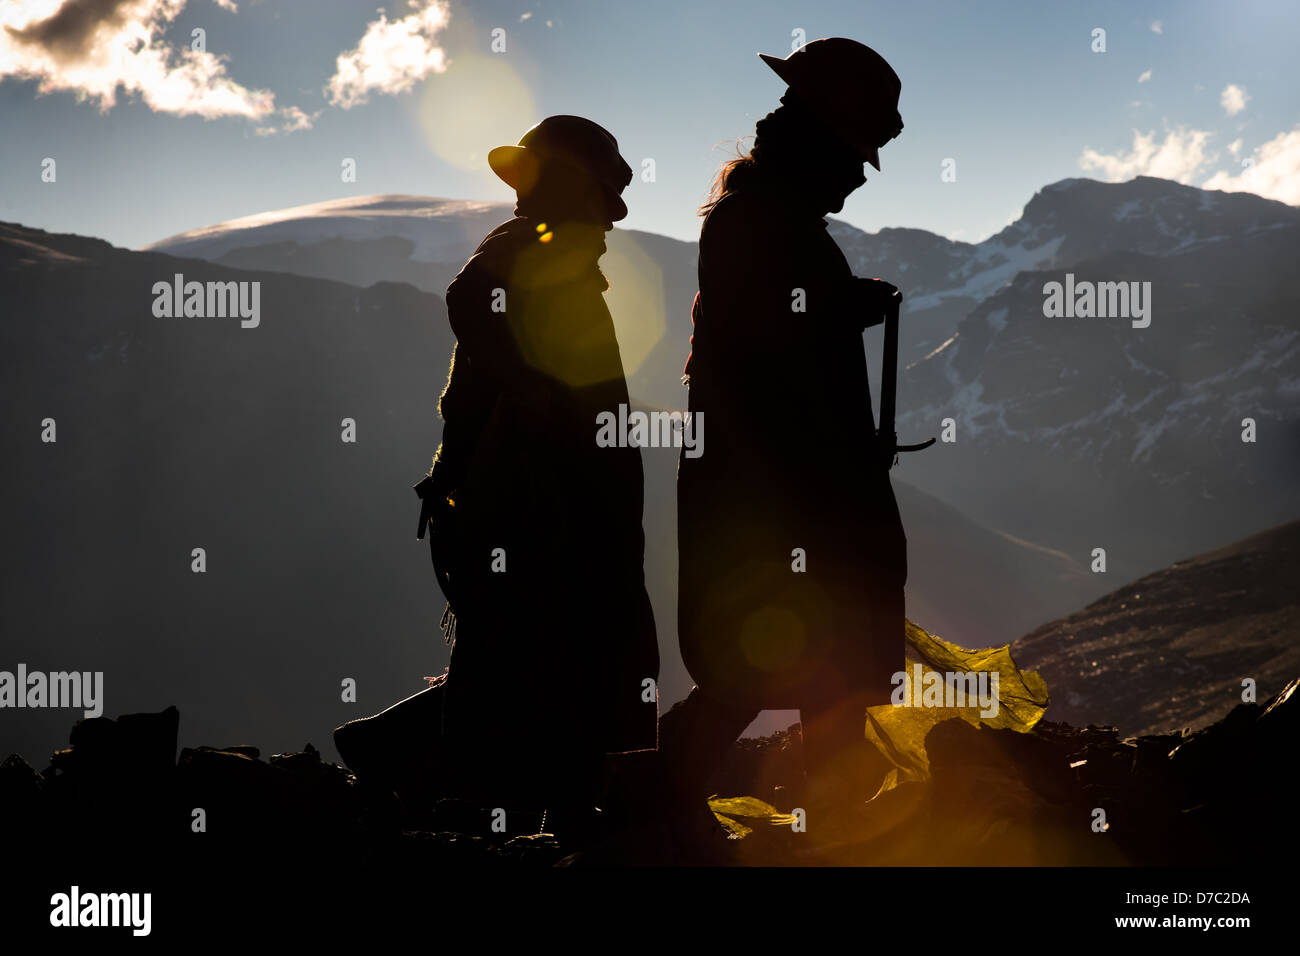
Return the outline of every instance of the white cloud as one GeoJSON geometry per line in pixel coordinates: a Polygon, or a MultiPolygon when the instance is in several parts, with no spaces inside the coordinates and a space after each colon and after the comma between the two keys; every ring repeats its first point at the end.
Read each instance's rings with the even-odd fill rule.
{"type": "Polygon", "coordinates": [[[1243,87],[1232,84],[1228,84],[1220,94],[1220,104],[1229,116],[1235,115],[1245,109],[1246,103],[1250,98],[1243,87]]]}
{"type": "Polygon", "coordinates": [[[1203,183],[1203,188],[1230,191],[1245,191],[1293,205],[1300,205],[1300,124],[1291,130],[1280,134],[1254,151],[1252,155],[1241,161],[1244,165],[1240,173],[1217,172],[1203,183]]]}
{"type": "Polygon", "coordinates": [[[231,13],[237,13],[237,6],[235,0],[213,0],[214,3],[221,8],[231,13]]]}
{"type": "Polygon", "coordinates": [[[1146,82],[1150,80],[1152,76],[1152,70],[1148,69],[1139,76],[1137,82],[1140,84],[1146,82]]]}
{"type": "Polygon", "coordinates": [[[1150,30],[1157,34],[1163,34],[1163,23],[1159,20],[1155,20],[1150,25],[1150,30]]]}
{"type": "Polygon", "coordinates": [[[446,68],[445,52],[435,41],[448,22],[450,15],[448,5],[440,0],[409,0],[414,11],[402,18],[390,21],[381,10],[378,20],[370,22],[357,47],[337,56],[336,71],[325,88],[329,103],[347,109],[367,102],[369,93],[376,91],[389,94],[405,92],[430,73],[443,72],[446,68]]]}
{"type": "Polygon", "coordinates": [[[227,57],[167,44],[162,36],[185,6],[187,0],[33,0],[25,3],[0,3],[0,80],[8,78],[37,81],[40,95],[67,90],[107,111],[116,105],[119,89],[127,96],[136,95],[154,111],[184,116],[195,115],[207,118],[238,116],[261,122],[286,114],[275,106],[273,92],[249,89],[234,81],[226,72],[227,57]]]}
{"type": "Polygon", "coordinates": [[[1240,137],[1228,145],[1228,150],[1234,157],[1238,155],[1242,146],[1243,141],[1240,137]]]}
{"type": "Polygon", "coordinates": [[[265,136],[283,132],[293,132],[311,128],[322,111],[318,110],[309,114],[294,105],[277,111],[282,120],[279,126],[263,126],[254,130],[256,135],[265,136]]]}
{"type": "Polygon", "coordinates": [[[1208,131],[1179,128],[1166,132],[1163,142],[1158,141],[1154,132],[1144,134],[1133,129],[1133,148],[1129,153],[1104,154],[1086,147],[1079,161],[1081,169],[1098,169],[1106,179],[1113,182],[1127,180],[1139,175],[1146,175],[1188,183],[1206,162],[1206,144],[1212,134],[1208,131]]]}

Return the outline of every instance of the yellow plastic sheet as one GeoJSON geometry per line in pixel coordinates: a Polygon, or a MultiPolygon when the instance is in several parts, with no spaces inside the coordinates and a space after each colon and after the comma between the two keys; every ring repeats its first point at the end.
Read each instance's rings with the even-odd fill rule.
{"type": "MultiPolygon", "coordinates": [[[[874,799],[904,782],[923,782],[929,778],[929,763],[924,744],[926,736],[936,724],[956,717],[976,726],[1029,733],[1042,718],[1050,700],[1046,683],[1036,671],[1021,670],[1011,657],[1009,645],[991,649],[971,650],[959,647],[925,631],[909,620],[906,624],[906,673],[912,678],[915,665],[920,665],[922,680],[926,673],[997,673],[998,679],[996,714],[983,715],[978,703],[968,702],[966,706],[896,706],[888,704],[868,709],[865,734],[894,765],[874,799]]],[[[709,802],[714,814],[736,839],[749,835],[757,825],[788,827],[793,818],[760,799],[747,796],[722,798],[715,795],[709,802]]]]}

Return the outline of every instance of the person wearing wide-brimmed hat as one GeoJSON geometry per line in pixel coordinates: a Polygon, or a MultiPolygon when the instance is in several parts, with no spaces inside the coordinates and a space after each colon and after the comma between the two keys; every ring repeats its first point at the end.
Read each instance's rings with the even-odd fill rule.
{"type": "Polygon", "coordinates": [[[597,415],[629,403],[615,327],[602,295],[608,285],[598,266],[606,232],[628,212],[620,195],[632,177],[611,133],[581,116],[547,117],[513,145],[494,148],[487,159],[494,172],[517,192],[515,216],[489,233],[446,290],[448,317],[457,341],[439,411],[446,424],[432,470],[417,487],[423,503],[419,534],[429,534],[440,585],[450,604],[443,624],[454,638],[448,673],[419,703],[420,718],[440,739],[456,777],[444,789],[498,806],[547,807],[573,820],[592,808],[605,755],[655,747],[658,703],[644,689],[659,674],[655,623],[643,579],[642,476],[639,448],[597,446],[597,415]]]}
{"type": "Polygon", "coordinates": [[[862,329],[881,321],[896,290],[883,280],[855,277],[823,218],[866,181],[864,163],[880,170],[879,150],[902,131],[897,74],[877,52],[849,38],[810,41],[784,59],[759,54],[788,85],[779,107],[757,122],[753,151],[723,166],[706,207],[699,245],[699,290],[693,309],[694,335],[686,370],[690,411],[709,420],[708,454],[681,458],[678,477],[679,639],[684,662],[698,686],[661,724],[661,745],[687,800],[701,802],[707,777],[742,730],[764,709],[800,709],[812,790],[857,793],[860,800],[871,798],[887,764],[865,740],[866,709],[889,701],[892,674],[904,666],[903,589],[907,573],[905,537],[887,470],[894,453],[875,436],[862,329]]]}

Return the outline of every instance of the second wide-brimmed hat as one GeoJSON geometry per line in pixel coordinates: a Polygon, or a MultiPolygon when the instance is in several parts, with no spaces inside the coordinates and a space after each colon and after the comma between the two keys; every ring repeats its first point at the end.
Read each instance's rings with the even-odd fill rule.
{"type": "Polygon", "coordinates": [[[758,54],[822,119],[827,125],[879,171],[879,148],[901,132],[903,125],[898,109],[901,82],[894,70],[877,52],[857,41],[839,36],[811,41],[784,58],[758,54]]]}
{"type": "Polygon", "coordinates": [[[537,180],[544,164],[562,163],[578,170],[607,188],[612,194],[620,213],[616,218],[624,218],[628,210],[619,195],[632,179],[632,169],[619,153],[616,138],[601,126],[584,118],[571,115],[554,115],[541,121],[522,136],[517,145],[496,147],[488,153],[488,162],[495,174],[518,192],[526,193],[537,180]]]}

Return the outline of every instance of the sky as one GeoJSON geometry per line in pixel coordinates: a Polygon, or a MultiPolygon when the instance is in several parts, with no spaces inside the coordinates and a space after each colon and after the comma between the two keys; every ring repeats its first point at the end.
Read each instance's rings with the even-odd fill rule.
{"type": "Polygon", "coordinates": [[[778,101],[784,86],[755,53],[786,55],[800,41],[838,35],[861,40],[885,57],[901,77],[904,133],[881,151],[882,170],[849,199],[840,217],[865,230],[912,226],[964,241],[980,241],[1010,223],[1040,187],[1070,176],[1119,181],[1150,174],[1209,188],[1245,190],[1300,205],[1300,2],[1241,2],[754,2],[542,0],[397,0],[384,8],[366,0],[0,0],[0,221],[94,236],[132,249],[186,230],[261,212],[346,197],[388,192],[505,202],[513,193],[488,170],[485,155],[551,113],[580,113],[608,127],[637,174],[624,195],[631,213],[621,225],[689,240],[699,236],[698,208],[716,168],[778,101]],[[348,162],[356,165],[354,183],[341,175],[348,162]]]}

